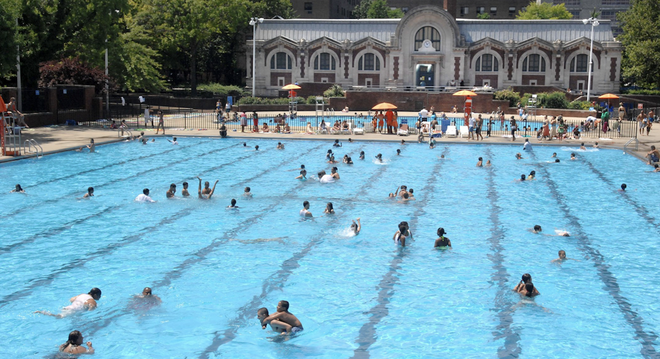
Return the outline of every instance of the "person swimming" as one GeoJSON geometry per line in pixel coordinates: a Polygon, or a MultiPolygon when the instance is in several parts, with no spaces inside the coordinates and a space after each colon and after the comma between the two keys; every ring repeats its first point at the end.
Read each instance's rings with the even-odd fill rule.
{"type": "Polygon", "coordinates": [[[190,194],[188,190],[188,182],[183,182],[182,186],[183,186],[181,193],[183,197],[187,197],[191,195],[190,194]]]}
{"type": "Polygon", "coordinates": [[[90,311],[97,308],[97,301],[100,300],[102,293],[99,288],[94,287],[86,294],[82,294],[75,296],[70,299],[71,304],[63,308],[61,314],[55,314],[45,311],[34,311],[37,313],[55,317],[59,319],[63,318],[76,312],[86,310],[90,311]]]}
{"type": "Polygon", "coordinates": [[[527,178],[527,180],[535,180],[535,176],[536,172],[533,170],[532,170],[527,178]]]}
{"type": "Polygon", "coordinates": [[[552,158],[556,158],[557,157],[557,153],[555,152],[554,151],[551,157],[552,158]]]}
{"type": "Polygon", "coordinates": [[[83,341],[83,336],[79,330],[75,330],[70,332],[67,342],[66,342],[58,347],[60,352],[72,355],[85,354],[94,354],[95,350],[92,345],[91,341],[85,342],[88,348],[82,347],[83,341]]]}
{"type": "Polygon", "coordinates": [[[491,167],[492,164],[490,160],[487,160],[485,167],[491,167]]]}
{"type": "Polygon", "coordinates": [[[313,217],[312,213],[309,211],[310,205],[311,204],[307,201],[304,201],[303,204],[303,208],[299,213],[301,217],[313,217]]]}
{"type": "Polygon", "coordinates": [[[550,262],[553,263],[561,263],[567,260],[569,260],[580,261],[575,259],[569,258],[567,258],[566,253],[564,250],[559,250],[558,253],[558,258],[555,259],[550,262]]]}
{"type": "Polygon", "coordinates": [[[328,159],[327,163],[333,164],[338,162],[336,161],[334,155],[330,155],[329,160],[328,159]]]}
{"type": "Polygon", "coordinates": [[[404,233],[406,233],[407,229],[405,224],[401,223],[398,226],[399,230],[394,234],[393,239],[395,244],[400,245],[405,248],[406,238],[406,237],[404,233]]]}
{"type": "Polygon", "coordinates": [[[518,180],[522,182],[526,180],[526,175],[524,174],[522,174],[520,180],[518,180]]]}
{"type": "Polygon", "coordinates": [[[15,189],[12,190],[8,193],[25,193],[24,189],[22,188],[20,184],[16,184],[15,189]]]}
{"type": "Polygon", "coordinates": [[[360,160],[364,160],[365,159],[365,155],[364,151],[361,151],[359,157],[360,160]]]}
{"type": "MultiPolygon", "coordinates": [[[[267,325],[270,325],[273,330],[281,333],[282,335],[287,334],[294,334],[303,331],[303,327],[299,319],[294,315],[288,311],[290,302],[283,300],[278,303],[277,312],[260,320],[263,329],[266,329],[267,325]]],[[[266,308],[259,309],[262,315],[268,313],[266,308]],[[265,312],[261,309],[266,309],[265,312]]]]}
{"type": "Polygon", "coordinates": [[[624,182],[622,185],[621,183],[620,190],[618,191],[622,192],[625,192],[627,187],[627,186],[624,182]]]}
{"type": "Polygon", "coordinates": [[[484,158],[480,157],[478,159],[477,165],[476,163],[476,167],[483,167],[483,159],[484,158]]]}
{"type": "Polygon", "coordinates": [[[540,294],[531,281],[526,283],[525,284],[523,288],[523,289],[518,292],[519,293],[523,296],[530,298],[534,297],[540,294]]]}
{"type": "Polygon", "coordinates": [[[84,196],[83,194],[83,198],[88,198],[94,196],[94,188],[92,187],[88,187],[87,193],[84,196]]]}
{"type": "Polygon", "coordinates": [[[401,150],[399,149],[396,150],[398,156],[400,156],[401,152],[401,150]]]}
{"type": "Polygon", "coordinates": [[[533,229],[533,233],[537,234],[542,232],[542,227],[539,225],[534,225],[533,229]]]}
{"type": "Polygon", "coordinates": [[[332,149],[329,149],[326,154],[326,160],[329,160],[330,158],[333,154],[332,149]]]}
{"type": "Polygon", "coordinates": [[[166,193],[166,198],[172,198],[175,196],[176,188],[176,184],[172,183],[172,185],[171,183],[169,189],[166,193]]]}
{"type": "Polygon", "coordinates": [[[328,202],[325,209],[323,213],[326,214],[335,214],[335,213],[332,202],[328,202]]]}
{"type": "Polygon", "coordinates": [[[228,209],[237,209],[240,207],[235,204],[237,203],[236,199],[232,199],[230,202],[230,205],[225,208],[228,209]]]}
{"type": "Polygon", "coordinates": [[[335,180],[334,177],[330,174],[326,174],[326,172],[324,171],[322,171],[318,173],[318,175],[320,183],[324,183],[324,184],[328,183],[332,183],[336,181],[335,180]]]}
{"type": "MultiPolygon", "coordinates": [[[[526,273],[522,275],[522,279],[521,280],[516,286],[513,290],[514,291],[520,293],[522,293],[526,288],[527,283],[532,283],[532,278],[530,274],[526,273]]],[[[537,290],[534,288],[532,292],[536,292],[535,296],[539,294],[537,290]]]]}
{"type": "Polygon", "coordinates": [[[375,157],[377,161],[381,163],[383,162],[382,158],[382,154],[378,153],[375,157]]]}
{"type": "Polygon", "coordinates": [[[586,148],[584,143],[581,143],[580,150],[586,150],[586,148]]]}
{"type": "Polygon", "coordinates": [[[302,169],[300,172],[299,176],[298,176],[294,179],[301,179],[306,180],[306,176],[307,172],[305,169],[302,169]]]}
{"type": "Polygon", "coordinates": [[[353,235],[358,235],[361,230],[361,227],[360,218],[356,218],[358,219],[352,221],[352,223],[350,227],[350,230],[355,234],[353,235]]]}
{"type": "Polygon", "coordinates": [[[259,146],[257,144],[255,147],[255,151],[258,151],[259,150],[259,146]]]}
{"type": "Polygon", "coordinates": [[[448,238],[444,236],[446,234],[445,229],[441,227],[437,229],[437,234],[439,238],[436,239],[434,244],[434,248],[440,248],[447,247],[451,248],[452,247],[451,242],[448,238]]]}
{"type": "Polygon", "coordinates": [[[252,197],[251,188],[249,187],[245,187],[243,195],[245,197],[250,198],[252,197]]]}
{"type": "Polygon", "coordinates": [[[523,159],[523,158],[520,153],[517,153],[515,157],[517,158],[515,159],[521,160],[519,159],[523,159]]]}
{"type": "Polygon", "coordinates": [[[282,150],[284,149],[284,145],[280,142],[278,142],[276,149],[282,150]]]}
{"type": "Polygon", "coordinates": [[[203,199],[211,199],[211,198],[214,193],[217,184],[219,180],[216,180],[212,189],[208,187],[210,186],[208,181],[205,182],[205,186],[203,190],[202,187],[202,181],[200,177],[197,177],[199,181],[198,194],[198,198],[203,199]]]}
{"type": "Polygon", "coordinates": [[[576,156],[575,153],[571,153],[570,160],[576,160],[576,156]]]}
{"type": "Polygon", "coordinates": [[[342,144],[338,141],[340,140],[336,139],[333,145],[335,147],[342,147],[342,144]]]}

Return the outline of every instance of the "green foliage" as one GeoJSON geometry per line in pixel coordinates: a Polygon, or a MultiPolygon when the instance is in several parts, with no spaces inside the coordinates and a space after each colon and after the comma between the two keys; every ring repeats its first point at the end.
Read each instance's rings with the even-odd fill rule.
{"type": "Polygon", "coordinates": [[[504,90],[496,91],[494,94],[494,98],[497,100],[505,100],[509,101],[509,106],[512,107],[516,106],[518,102],[520,102],[521,99],[519,93],[516,92],[510,89],[506,89],[504,90]]]}
{"type": "Polygon", "coordinates": [[[573,16],[566,8],[564,4],[553,5],[545,2],[538,4],[534,1],[531,1],[524,10],[519,11],[516,19],[521,20],[548,19],[571,19],[573,16]]]}
{"type": "Polygon", "coordinates": [[[630,94],[649,95],[660,95],[660,90],[656,89],[637,89],[635,90],[625,90],[621,92],[623,93],[630,94]]]}
{"type": "Polygon", "coordinates": [[[198,90],[211,92],[213,95],[218,96],[224,97],[229,96],[242,96],[245,92],[242,87],[231,85],[224,85],[217,83],[210,83],[206,84],[200,84],[198,90]]]}
{"type": "Polygon", "coordinates": [[[403,12],[399,9],[392,10],[388,5],[386,0],[370,0],[366,13],[366,17],[371,19],[382,18],[400,18],[404,16],[403,12]]]}
{"type": "Polygon", "coordinates": [[[571,102],[570,102],[568,106],[569,109],[584,110],[589,110],[589,109],[592,105],[590,101],[579,101],[575,100],[571,102]]]}
{"type": "Polygon", "coordinates": [[[544,93],[538,94],[537,99],[537,107],[550,108],[555,108],[564,109],[569,107],[569,103],[564,92],[553,92],[551,93],[544,93]]]}
{"type": "Polygon", "coordinates": [[[15,75],[16,71],[16,51],[17,39],[15,35],[17,31],[16,22],[19,7],[17,1],[13,0],[0,0],[0,35],[0,50],[0,78],[8,78],[15,75]]]}
{"type": "Polygon", "coordinates": [[[323,96],[327,98],[332,97],[345,97],[345,92],[341,86],[337,84],[334,84],[327,90],[323,93],[323,96]]]}
{"type": "Polygon", "coordinates": [[[482,13],[477,15],[477,19],[490,19],[490,14],[488,13],[482,13]]]}
{"type": "Polygon", "coordinates": [[[371,0],[361,0],[358,5],[354,7],[352,14],[354,18],[359,19],[363,19],[367,18],[367,13],[371,4],[371,0]]]}
{"type": "Polygon", "coordinates": [[[639,86],[651,88],[660,88],[660,7],[657,0],[638,0],[633,2],[631,7],[625,12],[618,14],[623,32],[617,39],[621,41],[625,50],[622,64],[623,76],[634,78],[639,86]]]}
{"type": "MultiPolygon", "coordinates": [[[[289,98],[269,98],[253,97],[247,96],[249,97],[242,97],[239,102],[241,105],[250,104],[256,104],[277,105],[288,105],[290,101],[289,102],[289,98]]],[[[304,104],[306,100],[301,97],[296,97],[295,100],[300,104],[304,104]]]]}
{"type": "MultiPolygon", "coordinates": [[[[315,105],[316,103],[316,97],[318,96],[308,96],[306,100],[306,103],[311,105],[315,105]]],[[[325,98],[324,101],[325,103],[325,98]]]]}

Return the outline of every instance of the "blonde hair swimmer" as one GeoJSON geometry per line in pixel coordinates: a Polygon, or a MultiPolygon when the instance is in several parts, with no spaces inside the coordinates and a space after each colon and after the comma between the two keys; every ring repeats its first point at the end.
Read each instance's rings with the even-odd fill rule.
{"type": "Polygon", "coordinates": [[[101,297],[102,293],[100,289],[95,287],[91,289],[88,293],[75,296],[70,299],[71,304],[63,308],[61,314],[55,314],[45,311],[34,311],[37,313],[55,317],[59,319],[67,316],[71,314],[79,311],[88,310],[94,310],[97,306],[97,302],[101,297]]]}

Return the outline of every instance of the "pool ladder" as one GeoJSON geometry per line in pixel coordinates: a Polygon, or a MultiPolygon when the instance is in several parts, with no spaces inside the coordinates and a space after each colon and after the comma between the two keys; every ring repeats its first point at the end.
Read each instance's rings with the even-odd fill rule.
{"type": "Polygon", "coordinates": [[[128,128],[124,128],[123,131],[125,133],[123,136],[121,135],[122,131],[121,127],[118,127],[117,129],[118,137],[125,137],[132,138],[132,130],[131,132],[128,128]]]}
{"type": "Polygon", "coordinates": [[[628,140],[624,146],[624,152],[627,152],[628,149],[632,142],[633,143],[634,141],[634,150],[637,151],[638,151],[639,142],[637,138],[630,138],[632,139],[628,140]]]}
{"type": "Polygon", "coordinates": [[[24,154],[36,154],[37,158],[39,158],[43,157],[43,149],[42,147],[36,140],[32,139],[27,139],[24,143],[23,150],[24,154]]]}

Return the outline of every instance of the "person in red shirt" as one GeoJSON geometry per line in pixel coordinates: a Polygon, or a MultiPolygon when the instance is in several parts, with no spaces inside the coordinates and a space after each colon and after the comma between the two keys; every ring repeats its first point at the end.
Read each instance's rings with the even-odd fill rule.
{"type": "Polygon", "coordinates": [[[394,114],[392,110],[387,110],[385,116],[387,124],[387,132],[388,134],[392,134],[394,114]]]}

